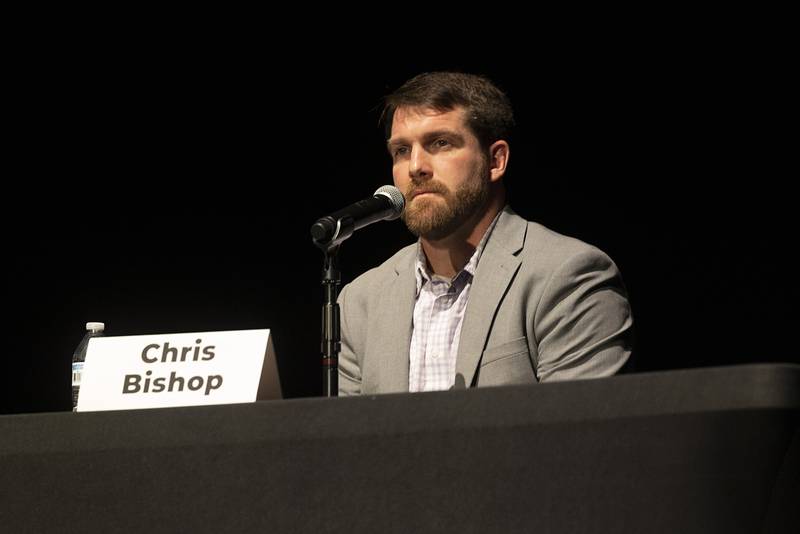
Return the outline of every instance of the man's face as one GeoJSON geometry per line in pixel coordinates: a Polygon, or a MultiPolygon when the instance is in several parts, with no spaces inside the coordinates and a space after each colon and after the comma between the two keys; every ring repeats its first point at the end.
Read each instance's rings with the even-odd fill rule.
{"type": "Polygon", "coordinates": [[[477,211],[485,206],[489,195],[489,174],[487,158],[476,137],[466,125],[465,110],[459,107],[449,111],[441,112],[425,108],[399,108],[395,111],[388,148],[393,160],[393,175],[395,184],[403,193],[407,202],[402,218],[412,233],[433,240],[441,239],[450,235],[477,211]]]}

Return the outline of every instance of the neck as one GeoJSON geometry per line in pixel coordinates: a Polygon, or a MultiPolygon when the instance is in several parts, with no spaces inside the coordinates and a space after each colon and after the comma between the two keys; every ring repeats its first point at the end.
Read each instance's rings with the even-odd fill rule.
{"type": "Polygon", "coordinates": [[[505,203],[504,195],[500,196],[494,195],[484,210],[475,214],[453,233],[446,237],[439,240],[431,240],[421,236],[420,241],[429,265],[433,273],[451,278],[461,271],[472,256],[485,233],[498,213],[502,210],[505,203]]]}

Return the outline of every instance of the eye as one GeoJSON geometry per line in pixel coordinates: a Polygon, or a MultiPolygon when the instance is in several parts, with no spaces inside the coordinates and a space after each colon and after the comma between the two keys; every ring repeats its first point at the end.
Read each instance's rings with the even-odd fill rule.
{"type": "Polygon", "coordinates": [[[444,147],[449,146],[450,143],[445,139],[437,139],[434,143],[435,146],[439,148],[443,148],[444,147]]]}
{"type": "Polygon", "coordinates": [[[393,153],[394,156],[401,156],[406,154],[408,150],[408,148],[404,146],[399,146],[397,147],[396,147],[393,153]]]}

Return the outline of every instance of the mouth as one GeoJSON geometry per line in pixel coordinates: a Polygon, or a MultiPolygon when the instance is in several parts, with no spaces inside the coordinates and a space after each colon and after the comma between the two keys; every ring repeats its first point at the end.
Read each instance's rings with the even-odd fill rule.
{"type": "Polygon", "coordinates": [[[437,192],[428,190],[417,190],[419,191],[414,191],[411,196],[412,199],[414,199],[421,196],[428,196],[438,194],[437,192]]]}

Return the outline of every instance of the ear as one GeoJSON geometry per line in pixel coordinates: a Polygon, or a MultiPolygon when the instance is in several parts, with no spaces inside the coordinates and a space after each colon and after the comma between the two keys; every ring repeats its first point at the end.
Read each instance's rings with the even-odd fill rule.
{"type": "Polygon", "coordinates": [[[510,156],[510,148],[508,142],[502,140],[498,140],[489,147],[489,159],[490,181],[495,182],[499,181],[505,173],[510,156]]]}

